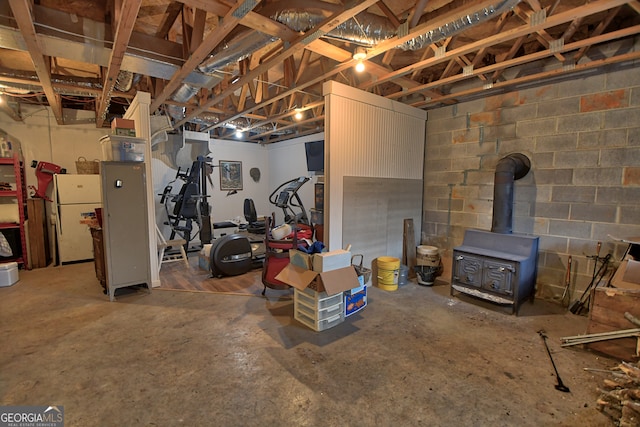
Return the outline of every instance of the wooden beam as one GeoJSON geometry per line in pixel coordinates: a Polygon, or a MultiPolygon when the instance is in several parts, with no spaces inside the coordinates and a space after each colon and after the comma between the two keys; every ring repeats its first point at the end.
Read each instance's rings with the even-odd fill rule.
{"type": "MultiPolygon", "coordinates": [[[[6,114],[10,117],[15,121],[23,122],[23,118],[21,115],[19,111],[15,111],[8,103],[7,101],[7,97],[5,96],[0,95],[0,111],[4,112],[6,114]]],[[[19,107],[20,103],[19,105],[18,103],[18,109],[19,107]]]]}
{"type": "Polygon", "coordinates": [[[116,31],[113,45],[111,51],[107,72],[104,80],[102,93],[98,103],[99,105],[96,112],[96,126],[101,128],[105,120],[107,112],[111,99],[112,93],[116,80],[121,68],[122,63],[133,29],[142,0],[124,0],[120,12],[120,18],[116,31]]]}
{"type": "MultiPolygon", "coordinates": [[[[544,29],[540,29],[536,31],[535,37],[545,49],[549,49],[550,43],[554,41],[553,37],[544,29]]],[[[530,23],[533,14],[526,11],[519,5],[514,9],[517,16],[518,16],[526,23],[530,23]]],[[[539,3],[537,1],[533,1],[532,7],[534,12],[539,12],[541,11],[539,3]]],[[[561,55],[557,53],[553,54],[560,62],[564,62],[565,58],[561,55]]]]}
{"type": "MultiPolygon", "coordinates": [[[[224,99],[228,94],[232,93],[239,87],[247,83],[275,65],[281,63],[284,59],[301,51],[320,36],[332,30],[355,14],[365,10],[378,0],[364,0],[355,6],[338,13],[332,16],[317,27],[309,31],[297,39],[297,41],[277,55],[263,63],[243,77],[235,84],[224,90],[217,96],[212,98],[206,102],[204,106],[196,110],[175,125],[178,126],[187,122],[193,117],[203,111],[208,107],[216,104],[224,99]]],[[[215,126],[220,126],[224,123],[219,123],[215,126]]]]}
{"type": "MultiPolygon", "coordinates": [[[[283,40],[291,40],[298,36],[298,33],[275,21],[250,10],[242,20],[242,25],[260,32],[278,37],[283,40]]],[[[181,2],[194,8],[203,10],[221,17],[228,14],[230,7],[220,2],[208,0],[180,0],[181,2]]]]}
{"type": "Polygon", "coordinates": [[[171,28],[175,22],[178,16],[181,12],[183,8],[183,4],[179,2],[175,1],[171,1],[167,7],[162,21],[158,27],[155,36],[163,39],[167,37],[171,28]]]}
{"type": "MultiPolygon", "coordinates": [[[[621,7],[617,7],[610,10],[607,16],[599,24],[594,30],[590,36],[596,36],[601,35],[606,28],[617,14],[621,7]]],[[[580,50],[573,58],[574,63],[577,63],[586,53],[591,46],[586,46],[580,50]]]]}
{"type": "MultiPolygon", "coordinates": [[[[386,5],[385,1],[381,0],[377,3],[377,5],[391,22],[395,27],[399,27],[402,23],[389,7],[386,5]]],[[[420,0],[423,1],[425,0],[420,0]]]]}
{"type": "MultiPolygon", "coordinates": [[[[181,85],[184,80],[210,53],[236,26],[242,18],[234,16],[239,9],[245,2],[237,4],[229,9],[227,13],[216,30],[211,32],[184,64],[173,76],[162,92],[153,100],[150,107],[150,111],[154,111],[159,108],[162,103],[181,85]]],[[[254,8],[262,0],[256,0],[252,3],[254,8]]],[[[200,107],[195,110],[199,112],[197,114],[201,113],[205,108],[200,107]]]]}
{"type": "Polygon", "coordinates": [[[35,21],[31,13],[30,6],[31,2],[27,0],[10,0],[10,6],[30,55],[32,61],[37,75],[39,79],[48,102],[59,125],[64,124],[60,97],[55,91],[52,84],[50,72],[50,65],[48,59],[42,53],[33,22],[35,21]]]}
{"type": "Polygon", "coordinates": [[[281,131],[300,126],[307,124],[316,122],[320,120],[324,120],[324,116],[316,116],[293,124],[275,129],[272,130],[253,137],[249,138],[251,140],[255,139],[281,131]]]}
{"type": "MultiPolygon", "coordinates": [[[[485,74],[504,71],[506,69],[522,65],[547,58],[552,55],[550,51],[546,50],[519,57],[518,58],[505,60],[482,68],[474,69],[472,75],[466,75],[460,74],[448,78],[423,85],[421,89],[432,89],[441,85],[450,84],[472,78],[477,74],[485,74]]],[[[625,37],[631,36],[640,32],[640,25],[639,25],[599,36],[574,42],[563,46],[561,52],[568,52],[577,50],[583,47],[608,42],[625,37]]],[[[420,92],[418,88],[407,91],[392,94],[385,96],[390,99],[393,99],[420,92]]]]}
{"type": "MultiPolygon", "coordinates": [[[[520,37],[527,36],[538,29],[549,28],[572,21],[578,17],[588,16],[600,12],[619,6],[629,0],[601,0],[568,10],[564,12],[548,17],[545,22],[534,26],[528,24],[495,34],[484,39],[473,42],[447,52],[442,57],[434,57],[423,60],[378,77],[376,81],[368,82],[359,86],[360,89],[366,90],[372,86],[380,84],[414,72],[417,70],[433,66],[440,63],[450,60],[453,56],[462,55],[474,52],[480,49],[485,48],[509,41],[520,37]]],[[[375,51],[393,48],[398,41],[395,37],[379,44],[375,51]]],[[[423,25],[419,25],[418,28],[425,29],[423,25]]],[[[402,41],[406,41],[404,37],[402,41]]]]}
{"type": "Polygon", "coordinates": [[[549,79],[582,71],[606,66],[622,62],[640,61],[640,52],[634,52],[616,56],[616,57],[597,60],[582,64],[577,64],[574,68],[566,67],[550,71],[542,72],[495,83],[491,90],[487,90],[482,87],[467,90],[424,101],[412,103],[411,105],[417,108],[422,108],[427,105],[436,104],[461,97],[476,95],[485,91],[490,96],[491,92],[521,84],[536,82],[540,82],[549,79]]]}
{"type": "Polygon", "coordinates": [[[191,40],[190,49],[190,53],[192,53],[199,47],[203,40],[206,21],[206,16],[207,12],[200,9],[196,9],[195,12],[191,40]]]}

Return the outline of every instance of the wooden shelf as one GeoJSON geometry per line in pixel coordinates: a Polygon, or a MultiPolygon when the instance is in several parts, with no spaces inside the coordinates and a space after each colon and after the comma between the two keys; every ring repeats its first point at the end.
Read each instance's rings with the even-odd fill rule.
{"type": "Polygon", "coordinates": [[[16,190],[0,190],[0,197],[15,198],[19,214],[19,222],[15,223],[0,223],[0,230],[8,230],[15,229],[19,230],[20,249],[21,255],[10,257],[3,257],[1,262],[10,262],[14,261],[22,265],[23,268],[28,268],[28,259],[26,237],[25,227],[26,215],[26,202],[27,198],[26,189],[24,165],[18,154],[14,154],[14,156],[9,158],[5,157],[0,158],[0,166],[9,165],[13,166],[13,175],[15,182],[16,190]]]}

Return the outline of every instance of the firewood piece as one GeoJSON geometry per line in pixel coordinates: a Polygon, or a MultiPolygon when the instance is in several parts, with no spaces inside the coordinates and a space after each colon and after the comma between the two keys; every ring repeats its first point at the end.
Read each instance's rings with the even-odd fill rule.
{"type": "Polygon", "coordinates": [[[626,362],[622,362],[620,366],[621,370],[627,374],[629,376],[635,378],[640,378],[640,368],[636,367],[631,364],[626,362]]]}
{"type": "Polygon", "coordinates": [[[624,315],[624,317],[632,323],[637,326],[640,326],[640,319],[634,316],[630,313],[629,312],[625,312],[624,315]]]}
{"type": "Polygon", "coordinates": [[[622,402],[623,406],[628,408],[628,409],[632,410],[637,414],[635,415],[640,415],[640,402],[630,400],[626,400],[622,402]]]}
{"type": "Polygon", "coordinates": [[[638,426],[640,422],[640,413],[632,406],[639,405],[635,402],[625,401],[623,404],[619,425],[620,427],[626,426],[630,427],[634,426],[638,426]]]}
{"type": "Polygon", "coordinates": [[[605,388],[611,390],[619,388],[625,389],[627,388],[631,388],[635,386],[637,387],[638,383],[632,380],[623,378],[618,378],[614,379],[604,379],[603,384],[605,388]]]}

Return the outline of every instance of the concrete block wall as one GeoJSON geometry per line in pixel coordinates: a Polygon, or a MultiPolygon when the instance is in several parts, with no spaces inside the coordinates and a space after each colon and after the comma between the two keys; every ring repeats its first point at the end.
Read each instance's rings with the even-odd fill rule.
{"type": "Polygon", "coordinates": [[[563,293],[568,256],[572,256],[572,299],[578,298],[591,280],[597,243],[602,242],[601,257],[610,252],[617,265],[627,246],[616,242],[611,236],[627,238],[640,235],[640,77],[639,64],[631,67],[604,70],[600,73],[547,85],[519,90],[431,110],[428,114],[424,180],[424,206],[421,243],[442,248],[444,263],[449,263],[453,247],[459,245],[467,228],[491,230],[494,174],[497,161],[509,153],[520,152],[529,157],[532,164],[530,172],[515,183],[513,232],[540,236],[537,294],[541,297],[556,298],[563,293]]]}

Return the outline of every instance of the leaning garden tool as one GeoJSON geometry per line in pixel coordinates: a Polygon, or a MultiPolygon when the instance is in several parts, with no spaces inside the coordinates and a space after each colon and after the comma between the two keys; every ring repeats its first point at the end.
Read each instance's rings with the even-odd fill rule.
{"type": "Polygon", "coordinates": [[[584,291],[579,300],[574,301],[570,306],[569,309],[573,314],[579,314],[585,306],[589,298],[590,292],[592,287],[596,286],[606,273],[608,264],[611,257],[608,253],[602,260],[602,264],[593,277],[591,281],[587,287],[584,291]],[[600,279],[597,279],[599,275],[600,279]]]}
{"type": "Polygon", "coordinates": [[[568,258],[567,270],[565,280],[565,288],[562,297],[561,302],[563,306],[568,306],[570,299],[571,298],[567,298],[569,295],[569,291],[571,275],[572,257],[570,254],[568,258]],[[566,305],[565,303],[566,300],[566,305]]]}
{"type": "Polygon", "coordinates": [[[542,329],[538,332],[541,337],[545,346],[547,353],[550,359],[556,375],[557,380],[557,384],[555,386],[556,389],[562,392],[570,392],[570,390],[567,386],[563,384],[557,369],[550,351],[546,341],[547,337],[544,331],[542,329]]]}

